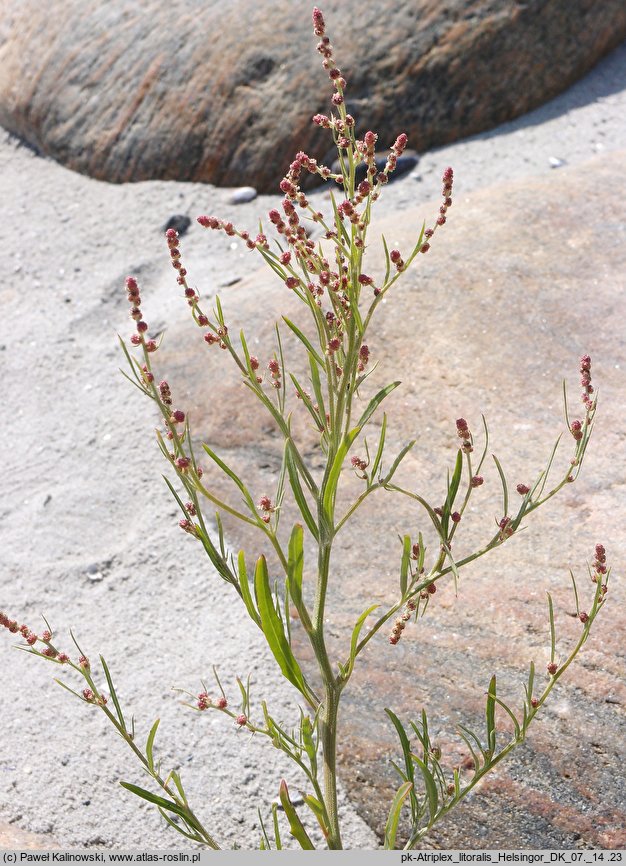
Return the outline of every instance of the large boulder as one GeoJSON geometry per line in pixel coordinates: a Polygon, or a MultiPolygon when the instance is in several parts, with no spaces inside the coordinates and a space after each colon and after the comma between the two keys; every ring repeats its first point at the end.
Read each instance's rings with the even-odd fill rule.
{"type": "MultiPolygon", "coordinates": [[[[393,289],[368,339],[372,359],[379,362],[371,389],[400,377],[404,382],[387,400],[390,458],[412,437],[419,441],[401,470],[399,482],[437,504],[445,498],[446,476],[456,454],[455,418],[464,416],[479,439],[483,412],[491,427],[491,450],[500,457],[515,497],[517,483],[531,483],[545,465],[556,435],[566,430],[554,477],[568,470],[573,441],[562,418],[561,379],[569,381],[571,418],[579,413],[578,356],[588,351],[594,359],[594,380],[601,393],[596,429],[580,479],[527,519],[528,528],[462,571],[457,598],[452,579],[442,582],[423,621],[408,627],[397,647],[389,645],[386,632],[369,644],[344,695],[340,734],[342,778],[363,817],[381,834],[392,793],[398,782],[389,760],[401,760],[400,746],[381,708],[391,706],[405,722],[427,708],[433,735],[448,765],[468,761],[453,732],[458,720],[484,733],[484,700],[491,674],[498,673],[499,695],[519,711],[529,662],[535,659],[539,688],[545,683],[550,642],[545,590],[553,594],[561,660],[580,636],[567,569],[575,568],[586,604],[593,588],[584,569],[596,542],[604,542],[617,574],[622,574],[626,546],[624,434],[626,274],[626,151],[554,174],[477,192],[455,203],[444,230],[434,238],[431,251],[393,289]],[[611,190],[610,208],[598,201],[597,190],[611,190]]],[[[531,728],[528,741],[479,786],[455,815],[435,828],[428,842],[437,848],[527,848],[625,847],[621,793],[624,689],[619,660],[625,624],[623,584],[614,579],[592,637],[531,728]]],[[[169,329],[158,360],[181,406],[188,410],[194,428],[246,481],[255,497],[274,493],[281,462],[282,440],[241,381],[226,353],[204,344],[200,333],[188,320],[169,329]]],[[[371,604],[390,605],[398,595],[399,534],[429,531],[423,513],[406,499],[379,492],[371,497],[337,538],[326,623],[333,658],[345,658],[353,622],[371,604]]],[[[220,293],[231,334],[242,329],[264,367],[275,346],[274,321],[279,310],[293,318],[294,297],[267,268],[220,293]]],[[[503,508],[497,471],[489,458],[484,485],[476,493],[454,539],[458,558],[490,537],[503,508]]],[[[423,219],[437,209],[437,203],[381,218],[373,227],[403,252],[409,249],[423,219]]],[[[313,472],[320,467],[315,433],[304,433],[306,413],[294,399],[293,432],[313,472]]],[[[226,536],[252,560],[265,548],[259,532],[226,519],[226,536]]],[[[206,477],[224,499],[238,505],[238,490],[205,458],[206,477]]],[[[283,343],[288,366],[306,383],[305,361],[285,333],[283,343]]],[[[350,471],[344,472],[339,513],[363,488],[350,471]]],[[[312,548],[306,549],[304,591],[310,593],[316,564],[312,548]]],[[[296,621],[291,632],[303,656],[311,657],[296,621]]],[[[285,504],[281,527],[287,534],[294,516],[285,504]]]]}
{"type": "MultiPolygon", "coordinates": [[[[160,179],[200,180],[220,185],[251,184],[263,191],[274,187],[297,149],[304,148],[320,159],[327,155],[329,137],[309,122],[312,114],[327,108],[330,86],[321,67],[311,27],[311,0],[237,0],[206,3],[195,0],[86,2],[82,0],[23,0],[19,3],[0,0],[0,123],[44,153],[75,170],[112,182],[160,179]]],[[[359,132],[374,127],[388,144],[398,131],[407,131],[412,146],[421,150],[484,130],[536,107],[566,88],[626,36],[626,5],[620,0],[415,0],[410,3],[328,0],[323,6],[338,62],[348,76],[347,105],[359,122],[359,132]]]]}

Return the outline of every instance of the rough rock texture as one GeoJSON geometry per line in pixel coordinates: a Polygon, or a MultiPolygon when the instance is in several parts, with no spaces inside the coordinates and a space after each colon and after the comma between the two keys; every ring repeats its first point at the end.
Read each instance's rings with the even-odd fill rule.
{"type": "MultiPolygon", "coordinates": [[[[437,504],[444,497],[446,472],[456,455],[455,418],[464,416],[479,439],[481,411],[490,420],[491,450],[500,456],[511,485],[532,481],[545,465],[556,435],[562,431],[561,378],[568,379],[572,417],[579,411],[577,360],[583,351],[595,357],[594,376],[601,393],[596,434],[580,479],[527,520],[528,529],[464,570],[456,599],[452,579],[441,585],[424,620],[408,627],[398,646],[390,647],[385,636],[371,643],[344,698],[341,765],[344,782],[361,813],[380,834],[396,777],[389,761],[401,753],[381,708],[389,705],[406,721],[427,709],[433,735],[450,767],[468,758],[453,736],[457,720],[482,730],[485,693],[491,674],[497,671],[500,695],[518,708],[530,659],[535,662],[542,683],[550,644],[544,591],[549,588],[555,600],[559,653],[563,658],[581,630],[573,609],[568,567],[578,572],[583,599],[592,593],[585,566],[596,542],[604,541],[617,576],[624,574],[625,398],[626,151],[551,176],[476,192],[455,202],[449,221],[426,258],[392,292],[369,339],[372,359],[380,362],[372,389],[400,375],[404,383],[387,400],[389,460],[410,437],[419,442],[400,472],[399,481],[437,504]],[[612,189],[610,209],[598,201],[597,190],[612,189]]],[[[620,757],[624,739],[624,584],[616,576],[591,640],[532,728],[527,743],[476,789],[452,818],[438,826],[427,841],[431,846],[503,848],[624,847],[626,814],[620,757]]],[[[281,442],[237,378],[225,354],[215,347],[198,351],[201,336],[188,325],[170,329],[160,357],[169,380],[177,383],[177,402],[189,410],[195,431],[248,481],[255,496],[273,492],[280,464],[281,442]]],[[[384,493],[367,501],[352,526],[338,537],[327,626],[337,656],[345,654],[353,621],[371,603],[390,604],[395,598],[399,560],[397,533],[424,531],[430,545],[426,517],[404,500],[384,493]]],[[[273,275],[261,273],[221,292],[227,322],[233,333],[244,327],[251,349],[265,365],[274,348],[273,323],[279,311],[293,313],[293,298],[273,275]]],[[[456,537],[459,557],[488,538],[503,509],[496,470],[490,466],[456,537]]],[[[423,219],[437,210],[434,204],[383,219],[377,226],[398,249],[407,251],[423,219]]],[[[227,536],[254,556],[264,549],[257,537],[226,521],[227,536]]],[[[239,493],[212,468],[206,477],[235,504],[239,493]]],[[[573,442],[566,431],[556,473],[566,472],[573,442]]],[[[346,476],[341,501],[347,503],[361,487],[346,476]]],[[[302,366],[287,337],[284,347],[291,369],[302,366]]],[[[302,447],[315,470],[314,436],[302,447]]],[[[303,412],[294,409],[294,435],[301,437],[303,412]]],[[[286,532],[293,514],[283,517],[286,532]]]]}
{"type": "MultiPolygon", "coordinates": [[[[330,89],[315,51],[310,22],[311,1],[234,0],[228,4],[195,0],[89,3],[79,0],[24,0],[18,4],[0,0],[0,124],[72,169],[115,182],[153,178],[209,181],[221,185],[251,184],[261,191],[274,187],[298,147],[324,159],[330,140],[309,122],[313,113],[327,108],[330,89]]],[[[419,151],[495,126],[540,104],[566,88],[626,36],[626,5],[620,0],[421,0],[410,3],[359,3],[354,0],[327,0],[324,9],[338,61],[348,75],[348,107],[364,129],[379,129],[384,147],[403,129],[419,151]]]]}

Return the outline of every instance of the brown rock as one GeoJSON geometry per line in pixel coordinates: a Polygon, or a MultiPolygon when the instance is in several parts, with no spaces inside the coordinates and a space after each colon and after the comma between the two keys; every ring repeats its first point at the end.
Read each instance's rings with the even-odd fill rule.
{"type": "MultiPolygon", "coordinates": [[[[262,192],[274,188],[298,148],[304,148],[319,159],[327,157],[330,139],[309,121],[314,112],[328,109],[330,88],[314,48],[308,0],[194,4],[187,0],[91,3],[75,0],[5,2],[0,30],[0,124],[72,169],[114,182],[160,179],[197,180],[232,186],[250,184],[262,192]]],[[[399,131],[408,132],[411,146],[420,151],[492,127],[546,102],[585,73],[596,61],[626,37],[626,7],[622,0],[529,0],[423,0],[413,3],[359,3],[354,0],[328,0],[324,9],[338,61],[348,76],[347,106],[358,119],[361,133],[370,127],[381,132],[381,147],[389,146],[399,131]]]]}
{"type": "MultiPolygon", "coordinates": [[[[549,635],[544,590],[554,595],[559,655],[564,657],[580,633],[580,623],[570,615],[573,606],[568,567],[577,571],[582,597],[589,598],[592,586],[584,575],[596,542],[604,542],[617,575],[623,574],[625,542],[624,466],[626,271],[626,151],[547,177],[480,192],[455,203],[444,231],[433,239],[433,248],[393,290],[368,340],[372,359],[380,362],[372,389],[400,376],[404,383],[387,400],[389,461],[408,438],[418,439],[397,480],[435,503],[445,497],[446,473],[456,457],[455,419],[462,415],[480,440],[481,412],[489,419],[492,437],[489,451],[499,454],[513,490],[518,482],[531,482],[545,465],[556,435],[563,431],[560,380],[568,379],[572,418],[578,411],[578,357],[589,351],[601,396],[597,427],[580,479],[527,520],[528,529],[463,570],[457,598],[452,580],[442,583],[420,625],[410,624],[396,647],[383,634],[369,644],[345,693],[341,723],[341,764],[344,783],[363,816],[381,833],[396,778],[389,760],[400,760],[400,749],[381,709],[389,705],[406,723],[425,709],[445,763],[468,766],[468,756],[453,732],[458,720],[483,731],[485,694],[491,674],[498,673],[499,694],[519,711],[528,664],[533,658],[543,684],[549,635]],[[599,189],[612,189],[610,209],[597,202],[599,189]]],[[[457,811],[431,833],[427,844],[452,848],[525,848],[624,847],[624,805],[621,790],[625,695],[620,658],[625,624],[623,585],[615,579],[591,639],[530,730],[528,741],[479,786],[457,811]]],[[[273,495],[280,465],[282,441],[248,393],[224,352],[189,340],[187,323],[170,328],[160,359],[180,403],[188,408],[194,429],[249,483],[253,496],[273,495]]],[[[337,537],[327,630],[335,657],[344,659],[353,622],[367,606],[394,602],[400,556],[396,534],[424,532],[432,556],[433,544],[424,514],[403,498],[380,492],[366,501],[353,523],[337,537]]],[[[223,293],[222,302],[231,333],[244,327],[251,348],[264,366],[274,348],[273,323],[276,309],[293,316],[294,299],[272,274],[261,272],[223,293]]],[[[490,464],[457,533],[457,559],[488,538],[502,512],[501,491],[494,466],[490,464]]],[[[423,219],[437,211],[435,203],[379,221],[372,230],[403,251],[409,248],[423,219]]],[[[252,530],[226,520],[226,532],[235,548],[244,547],[251,561],[264,547],[252,530]]],[[[294,435],[316,470],[315,434],[304,432],[302,406],[294,406],[294,435]]],[[[206,476],[221,495],[237,505],[239,492],[213,468],[206,476]]],[[[290,368],[304,376],[303,362],[286,336],[285,350],[290,368]]],[[[361,488],[346,470],[341,501],[346,504],[361,488]]],[[[567,471],[571,440],[566,431],[556,474],[567,471]]],[[[305,589],[310,592],[314,561],[311,548],[306,554],[305,589]]],[[[282,528],[287,534],[294,518],[286,507],[282,528]]],[[[508,729],[505,717],[499,721],[501,743],[508,729]]],[[[311,658],[302,638],[303,658],[311,658]]]]}

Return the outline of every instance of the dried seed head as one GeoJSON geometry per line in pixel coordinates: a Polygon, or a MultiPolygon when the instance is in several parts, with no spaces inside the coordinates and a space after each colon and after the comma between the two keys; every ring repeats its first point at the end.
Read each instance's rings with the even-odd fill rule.
{"type": "Polygon", "coordinates": [[[237,716],[235,720],[237,725],[241,727],[246,725],[248,720],[245,714],[242,713],[237,716]]]}
{"type": "Polygon", "coordinates": [[[516,488],[517,492],[521,495],[526,495],[530,490],[530,488],[526,485],[521,483],[519,484],[518,484],[516,488]]]}
{"type": "Polygon", "coordinates": [[[555,675],[558,669],[558,665],[554,662],[552,662],[547,665],[547,670],[550,675],[555,675]]]}
{"type": "Polygon", "coordinates": [[[477,476],[473,476],[471,480],[471,484],[472,488],[476,488],[480,486],[484,483],[484,479],[482,476],[476,475],[477,476]]]}

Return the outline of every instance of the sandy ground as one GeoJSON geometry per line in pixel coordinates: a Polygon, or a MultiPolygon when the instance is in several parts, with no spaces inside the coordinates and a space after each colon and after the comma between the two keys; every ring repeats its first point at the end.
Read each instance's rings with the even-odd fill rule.
{"type": "MultiPolygon", "coordinates": [[[[213,212],[251,229],[276,201],[268,196],[238,207],[227,204],[230,191],[192,184],[153,182],[114,187],[75,174],[37,156],[4,135],[0,137],[1,210],[5,233],[5,262],[1,279],[0,374],[5,396],[2,426],[5,452],[0,480],[0,523],[3,567],[0,579],[0,609],[38,630],[44,612],[69,650],[68,628],[72,627],[90,655],[105,654],[124,703],[144,735],[156,716],[161,717],[160,753],[165,766],[180,768],[191,798],[208,827],[225,845],[257,846],[259,835],[257,804],[266,812],[283,774],[297,789],[297,776],[272,748],[236,730],[221,716],[194,713],[182,707],[172,685],[196,690],[215,664],[234,698],[236,676],[253,672],[253,697],[266,699],[277,718],[294,719],[295,707],[255,629],[227,589],[213,574],[197,545],[186,543],[178,527],[176,509],[160,476],[163,466],[151,432],[156,419],[152,409],[117,371],[122,364],[116,333],[131,334],[123,281],[128,272],[140,279],[146,318],[154,329],[186,316],[159,229],[171,214],[213,212]]],[[[20,829],[43,835],[41,845],[126,847],[186,847],[186,841],[166,828],[157,813],[118,787],[120,778],[142,784],[140,769],[99,713],[81,705],[50,681],[56,669],[11,649],[9,634],[0,640],[0,846],[20,829]],[[11,825],[11,836],[3,836],[2,823],[11,825]]],[[[425,155],[415,172],[387,188],[382,207],[393,210],[416,200],[437,198],[442,167],[454,165],[457,195],[514,178],[550,173],[555,160],[576,164],[626,143],[626,44],[569,91],[537,111],[488,133],[425,155]]],[[[205,232],[194,224],[185,243],[185,261],[204,296],[259,264],[222,235],[205,232]]],[[[345,837],[349,846],[372,847],[377,841],[344,800],[345,837]]]]}

